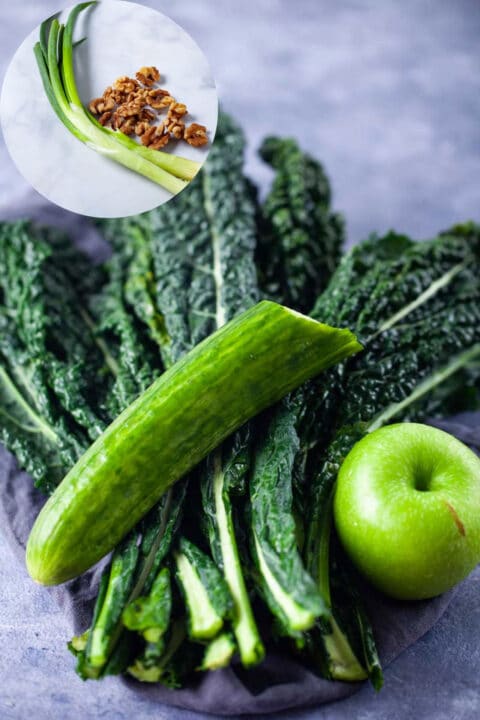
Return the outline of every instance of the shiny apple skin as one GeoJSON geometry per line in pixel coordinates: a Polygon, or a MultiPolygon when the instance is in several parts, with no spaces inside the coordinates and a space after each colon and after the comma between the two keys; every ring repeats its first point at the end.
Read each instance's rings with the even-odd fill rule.
{"type": "Polygon", "coordinates": [[[426,599],[447,591],[469,574],[480,561],[480,459],[468,447],[444,431],[418,423],[402,423],[384,427],[369,434],[356,444],[343,463],[338,476],[334,501],[335,525],[342,544],[358,569],[378,588],[389,596],[400,599],[426,599]]]}

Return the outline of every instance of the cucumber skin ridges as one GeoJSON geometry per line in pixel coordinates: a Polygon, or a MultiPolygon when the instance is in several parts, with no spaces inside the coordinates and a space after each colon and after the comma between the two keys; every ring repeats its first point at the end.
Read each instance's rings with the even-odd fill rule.
{"type": "Polygon", "coordinates": [[[184,475],[240,425],[325,368],[360,350],[361,346],[350,331],[331,328],[275,303],[263,301],[239,316],[202,342],[166,372],[116,419],[93,444],[70,471],[44,506],[32,530],[27,546],[26,565],[32,578],[43,584],[58,584],[79,575],[108,553],[154,504],[172,483],[184,475]]]}

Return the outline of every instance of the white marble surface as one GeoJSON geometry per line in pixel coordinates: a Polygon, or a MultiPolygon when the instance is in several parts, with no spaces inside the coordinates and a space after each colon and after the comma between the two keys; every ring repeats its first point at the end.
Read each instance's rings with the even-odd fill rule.
{"type": "MultiPolygon", "coordinates": [[[[28,35],[15,54],[5,76],[0,103],[0,115],[4,137],[12,159],[26,180],[48,200],[65,209],[85,215],[99,217],[117,217],[145,212],[171,199],[171,193],[149,180],[114,162],[83,144],[66,129],[54,113],[45,94],[32,48],[40,35],[38,27],[28,35]]],[[[206,125],[211,141],[215,133],[218,104],[214,80],[207,59],[195,42],[179,25],[165,15],[145,6],[121,0],[104,0],[80,14],[75,27],[74,40],[88,37],[74,52],[76,78],[80,96],[84,104],[97,97],[118,77],[124,75],[133,76],[140,67],[154,65],[161,71],[161,85],[191,110],[188,119],[206,125]]],[[[184,142],[171,142],[164,150],[201,162],[206,159],[211,144],[196,149],[184,142]]],[[[60,22],[65,23],[70,8],[61,13],[60,22]]]]}

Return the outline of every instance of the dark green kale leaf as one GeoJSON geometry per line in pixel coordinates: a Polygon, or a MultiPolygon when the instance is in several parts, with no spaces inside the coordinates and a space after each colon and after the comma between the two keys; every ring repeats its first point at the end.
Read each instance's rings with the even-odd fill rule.
{"type": "Polygon", "coordinates": [[[107,419],[102,407],[102,399],[108,391],[111,380],[107,370],[105,357],[97,342],[88,314],[82,312],[88,294],[102,283],[103,275],[59,233],[36,230],[27,222],[0,224],[0,260],[3,270],[0,280],[0,358],[2,387],[1,424],[2,441],[13,452],[41,489],[51,491],[68,469],[104,427],[107,419]]]}
{"type": "Polygon", "coordinates": [[[317,617],[327,614],[326,606],[312,578],[305,570],[298,548],[297,528],[293,511],[293,467],[300,445],[296,429],[298,417],[291,400],[286,400],[277,408],[259,419],[256,424],[256,437],[254,461],[250,482],[251,546],[258,570],[258,583],[260,591],[271,610],[280,622],[283,633],[294,636],[299,632],[306,630],[313,625],[317,617]]]}
{"type": "MultiPolygon", "coordinates": [[[[52,490],[60,481],[65,473],[66,460],[65,455],[72,451],[71,443],[64,449],[58,427],[47,421],[37,406],[28,385],[15,378],[12,371],[8,366],[6,358],[0,354],[0,440],[16,457],[21,467],[27,470],[33,479],[36,486],[46,491],[52,490]]],[[[5,332],[2,326],[2,345],[6,338],[5,332]]],[[[21,361],[21,355],[16,355],[16,362],[21,361]]]]}
{"type": "Polygon", "coordinates": [[[147,327],[151,340],[155,343],[162,358],[164,367],[168,367],[191,347],[188,319],[188,310],[186,290],[190,281],[190,264],[184,242],[180,242],[178,236],[187,231],[189,220],[183,213],[179,204],[184,192],[173,201],[143,215],[113,220],[104,220],[99,223],[102,230],[113,246],[115,256],[121,264],[125,275],[124,290],[125,301],[133,315],[147,327]]]}
{"type": "Polygon", "coordinates": [[[106,405],[109,418],[113,419],[144,391],[155,379],[161,371],[161,362],[157,347],[152,343],[145,326],[139,322],[131,311],[125,295],[126,272],[120,255],[114,255],[106,265],[108,280],[98,295],[93,298],[90,304],[96,327],[96,331],[109,348],[111,362],[114,367],[115,379],[106,405]]]}
{"type": "Polygon", "coordinates": [[[376,288],[379,279],[395,259],[399,259],[415,243],[405,236],[390,232],[383,237],[373,234],[364,241],[350,249],[342,258],[327,287],[317,297],[310,314],[319,321],[325,323],[332,322],[334,317],[338,326],[347,326],[350,318],[355,319],[376,288]],[[346,287],[351,291],[346,295],[346,287]]]}
{"type": "Polygon", "coordinates": [[[331,194],[329,182],[320,163],[301,151],[294,139],[270,137],[265,139],[260,149],[260,155],[276,171],[272,187],[260,211],[261,231],[256,256],[262,290],[267,296],[303,312],[309,312],[316,298],[326,287],[339,262],[344,240],[344,222],[340,215],[331,211],[331,194]]]}

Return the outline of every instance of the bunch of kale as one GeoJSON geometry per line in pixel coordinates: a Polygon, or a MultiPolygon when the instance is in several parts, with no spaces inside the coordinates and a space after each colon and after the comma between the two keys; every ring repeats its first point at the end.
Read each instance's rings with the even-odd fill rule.
{"type": "Polygon", "coordinates": [[[43,491],[50,492],[90,443],[157,376],[209,334],[262,297],[273,298],[329,324],[352,328],[364,344],[366,351],[312,381],[239,430],[164,497],[114,551],[101,581],[90,629],[70,642],[80,676],[91,679],[126,670],[141,680],[181,686],[195,669],[215,669],[237,660],[248,667],[262,660],[266,645],[277,644],[299,655],[324,676],[354,681],[369,676],[377,689],[383,682],[372,629],[361,600],[360,584],[338,545],[331,526],[331,499],[339,464],[357,440],[380,425],[401,419],[417,419],[478,405],[480,376],[480,227],[467,223],[422,244],[392,233],[380,238],[372,236],[341,258],[344,233],[341,217],[330,210],[330,186],[321,166],[289,139],[268,138],[260,154],[276,171],[270,193],[260,205],[253,184],[243,176],[243,135],[231,119],[223,114],[208,162],[187,190],[161,208],[141,216],[100,224],[114,251],[106,265],[96,269],[61,236],[32,228],[28,223],[4,224],[0,231],[0,260],[5,271],[0,280],[0,437],[43,491]]]}

